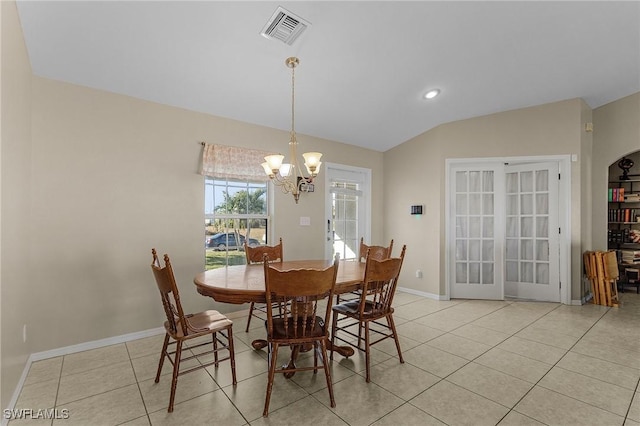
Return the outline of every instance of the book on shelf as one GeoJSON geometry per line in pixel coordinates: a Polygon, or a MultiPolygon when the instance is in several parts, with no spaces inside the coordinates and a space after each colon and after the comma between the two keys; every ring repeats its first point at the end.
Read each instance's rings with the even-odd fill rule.
{"type": "Polygon", "coordinates": [[[636,218],[639,213],[640,215],[640,209],[632,208],[623,208],[619,209],[609,209],[608,214],[608,222],[636,222],[636,218]]]}

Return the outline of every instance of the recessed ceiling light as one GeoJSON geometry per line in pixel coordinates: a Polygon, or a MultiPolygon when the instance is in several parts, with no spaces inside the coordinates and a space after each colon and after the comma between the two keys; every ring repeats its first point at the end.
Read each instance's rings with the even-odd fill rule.
{"type": "Polygon", "coordinates": [[[432,99],[439,95],[440,91],[440,89],[434,89],[430,90],[424,95],[425,99],[432,99]]]}

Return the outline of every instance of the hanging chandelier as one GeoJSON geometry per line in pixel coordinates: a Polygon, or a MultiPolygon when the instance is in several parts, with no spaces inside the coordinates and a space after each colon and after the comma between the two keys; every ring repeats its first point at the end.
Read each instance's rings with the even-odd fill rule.
{"type": "Polygon", "coordinates": [[[292,194],[297,205],[301,192],[309,192],[312,187],[313,180],[317,175],[322,164],[320,160],[322,153],[316,152],[309,152],[302,154],[305,162],[304,163],[308,175],[304,175],[298,163],[297,152],[297,148],[298,144],[295,129],[295,68],[299,63],[298,57],[288,57],[285,62],[286,66],[292,70],[291,79],[292,83],[291,102],[291,126],[289,148],[290,163],[283,163],[285,156],[280,154],[265,156],[265,162],[261,164],[266,173],[276,186],[280,186],[283,192],[292,194]]]}

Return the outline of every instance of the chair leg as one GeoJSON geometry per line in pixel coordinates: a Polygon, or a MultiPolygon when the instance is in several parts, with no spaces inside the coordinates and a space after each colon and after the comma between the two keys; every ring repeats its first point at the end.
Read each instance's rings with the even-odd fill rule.
{"type": "MultiPolygon", "coordinates": [[[[318,356],[319,348],[317,342],[314,342],[313,345],[314,366],[313,374],[317,374],[318,368],[318,356]]],[[[323,357],[323,362],[325,362],[324,358],[323,357]]]]}
{"type": "Polygon", "coordinates": [[[369,322],[365,320],[364,324],[365,338],[365,344],[366,376],[366,383],[370,382],[370,337],[369,322]]]}
{"type": "Polygon", "coordinates": [[[278,344],[276,343],[271,343],[269,347],[269,368],[267,388],[264,408],[263,413],[263,417],[267,417],[268,415],[269,404],[272,391],[275,374],[277,360],[278,344]]]}
{"type": "Polygon", "coordinates": [[[399,358],[400,363],[404,363],[403,357],[401,351],[398,334],[397,333],[394,320],[392,315],[388,315],[386,318],[390,329],[391,329],[394,338],[397,351],[399,358]]]}
{"type": "Polygon", "coordinates": [[[158,383],[159,381],[164,362],[165,356],[169,356],[167,354],[167,350],[169,342],[169,338],[170,338],[169,334],[165,334],[165,337],[161,354],[158,367],[157,372],[155,379],[155,383],[158,383]]]}
{"type": "Polygon", "coordinates": [[[171,388],[170,398],[168,410],[169,413],[173,412],[175,395],[177,384],[178,379],[180,362],[181,358],[182,344],[182,340],[178,340],[176,343],[176,351],[174,360],[172,381],[171,388]]]}
{"type": "Polygon", "coordinates": [[[217,333],[213,333],[212,336],[213,345],[214,355],[214,364],[216,368],[219,366],[218,353],[218,344],[217,333]]]}
{"type": "Polygon", "coordinates": [[[333,311],[332,316],[331,338],[330,356],[330,360],[333,360],[334,349],[335,341],[335,337],[337,330],[338,313],[333,311]]]}
{"type": "Polygon", "coordinates": [[[332,380],[328,362],[326,344],[328,339],[321,341],[320,348],[322,352],[322,360],[324,368],[330,399],[331,408],[336,406],[334,396],[332,384],[332,380]]]}
{"type": "Polygon", "coordinates": [[[251,302],[248,316],[247,323],[246,327],[245,332],[248,332],[249,330],[251,319],[253,315],[254,307],[254,302],[251,302]]]}
{"type": "Polygon", "coordinates": [[[228,343],[228,347],[232,374],[232,383],[234,386],[237,385],[236,370],[235,355],[235,351],[233,341],[232,326],[229,326],[227,330],[228,343]]]}

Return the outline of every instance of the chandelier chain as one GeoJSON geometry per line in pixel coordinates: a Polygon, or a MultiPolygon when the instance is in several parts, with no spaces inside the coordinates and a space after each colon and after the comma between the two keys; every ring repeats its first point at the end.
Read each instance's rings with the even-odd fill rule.
{"type": "Polygon", "coordinates": [[[292,118],[291,123],[291,134],[292,142],[296,141],[295,140],[295,68],[295,64],[292,64],[292,75],[291,79],[292,83],[292,87],[291,110],[291,114],[292,118]]]}

